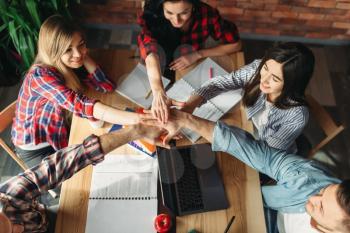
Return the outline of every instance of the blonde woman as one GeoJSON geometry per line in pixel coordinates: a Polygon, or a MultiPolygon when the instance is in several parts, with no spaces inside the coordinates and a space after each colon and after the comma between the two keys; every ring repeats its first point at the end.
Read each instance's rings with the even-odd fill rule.
{"type": "Polygon", "coordinates": [[[25,76],[17,101],[17,107],[12,129],[12,139],[18,154],[30,167],[39,163],[46,156],[68,145],[69,128],[66,119],[71,114],[88,119],[92,121],[101,120],[112,123],[125,124],[134,124],[139,122],[139,114],[127,112],[113,108],[86,96],[81,93],[84,86],[91,87],[102,92],[112,92],[116,86],[105,75],[92,59],[88,56],[85,41],[81,30],[73,23],[58,15],[48,17],[40,28],[38,44],[38,52],[35,61],[25,76]],[[78,77],[75,71],[84,67],[88,74],[83,77],[78,77]]]}

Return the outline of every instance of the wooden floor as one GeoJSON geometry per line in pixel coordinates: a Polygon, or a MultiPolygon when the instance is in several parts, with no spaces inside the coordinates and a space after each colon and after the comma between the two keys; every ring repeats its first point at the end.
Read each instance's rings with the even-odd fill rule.
{"type": "MultiPolygon", "coordinates": [[[[350,48],[342,46],[330,46],[310,45],[316,56],[316,70],[309,90],[331,113],[334,118],[345,125],[350,125],[350,48]]],[[[350,178],[350,145],[349,141],[350,135],[350,130],[347,129],[339,135],[322,151],[318,153],[317,157],[333,163],[341,178],[350,178]]],[[[102,48],[130,47],[135,47],[136,31],[125,30],[125,35],[120,36],[114,31],[103,29],[89,29],[87,35],[88,43],[89,47],[102,48]]],[[[274,42],[269,41],[243,40],[246,63],[250,62],[257,58],[261,58],[267,48],[271,46],[274,42]]],[[[0,148],[0,181],[3,181],[16,174],[20,171],[19,167],[0,148]]],[[[19,89],[19,85],[8,88],[0,87],[0,107],[3,108],[17,98],[17,94],[19,89]]],[[[321,133],[311,119],[305,133],[311,141],[316,140],[321,133]]],[[[10,142],[10,133],[9,131],[0,136],[10,142]]]]}

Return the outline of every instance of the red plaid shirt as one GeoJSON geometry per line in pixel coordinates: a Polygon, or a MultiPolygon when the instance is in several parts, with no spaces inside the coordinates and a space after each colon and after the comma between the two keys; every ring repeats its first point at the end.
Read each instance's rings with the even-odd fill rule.
{"type": "MultiPolygon", "coordinates": [[[[12,140],[15,145],[37,144],[47,142],[56,150],[68,146],[69,130],[65,123],[64,114],[64,109],[69,111],[78,116],[84,118],[93,119],[93,107],[96,101],[72,90],[65,86],[64,79],[57,69],[50,67],[42,67],[36,66],[27,73],[19,93],[17,102],[16,113],[12,128],[12,140]]],[[[115,86],[105,75],[99,67],[91,74],[81,80],[88,86],[102,92],[109,92],[114,90],[115,86]]]]}
{"type": "Polygon", "coordinates": [[[80,170],[89,165],[98,163],[104,160],[104,155],[102,152],[98,137],[93,135],[84,140],[83,144],[71,146],[58,151],[54,154],[47,157],[38,165],[12,178],[4,183],[0,184],[0,201],[4,206],[4,212],[13,224],[18,224],[24,226],[24,232],[29,233],[46,232],[48,225],[47,217],[45,210],[45,206],[39,203],[37,198],[43,193],[58,186],[64,181],[68,179],[80,170]]]}
{"type": "MultiPolygon", "coordinates": [[[[192,25],[191,29],[184,33],[181,38],[181,44],[186,46],[181,46],[180,50],[180,54],[184,55],[197,50],[201,49],[206,39],[210,36],[217,40],[221,40],[223,44],[231,43],[235,43],[239,41],[239,35],[238,30],[235,24],[226,20],[222,19],[218,11],[205,3],[201,3],[196,14],[193,14],[192,25]]],[[[140,51],[141,56],[144,60],[150,53],[158,53],[158,48],[157,39],[152,36],[152,34],[148,28],[142,14],[138,18],[138,23],[142,28],[141,32],[138,36],[138,43],[140,51]]]]}

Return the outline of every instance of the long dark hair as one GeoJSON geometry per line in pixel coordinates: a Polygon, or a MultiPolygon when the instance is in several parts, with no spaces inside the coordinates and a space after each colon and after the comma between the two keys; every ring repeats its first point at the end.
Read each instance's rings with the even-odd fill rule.
{"type": "Polygon", "coordinates": [[[274,104],[277,108],[286,109],[294,106],[307,105],[305,99],[305,90],[313,74],[315,59],[311,50],[301,43],[293,42],[287,42],[278,44],[268,50],[262,60],[255,74],[255,77],[245,86],[245,90],[243,100],[244,105],[251,106],[255,104],[261,92],[260,87],[260,72],[266,61],[272,59],[279,63],[284,64],[282,65],[284,83],[281,94],[276,100],[274,104]]]}
{"type": "Polygon", "coordinates": [[[177,28],[173,27],[169,21],[164,17],[163,8],[163,4],[166,2],[174,2],[185,1],[191,3],[193,6],[193,10],[192,14],[196,14],[201,0],[146,0],[143,13],[143,18],[145,21],[147,27],[151,32],[154,38],[156,38],[159,45],[164,51],[166,55],[166,64],[168,64],[172,61],[174,53],[176,49],[181,43],[181,38],[182,32],[177,28]]]}

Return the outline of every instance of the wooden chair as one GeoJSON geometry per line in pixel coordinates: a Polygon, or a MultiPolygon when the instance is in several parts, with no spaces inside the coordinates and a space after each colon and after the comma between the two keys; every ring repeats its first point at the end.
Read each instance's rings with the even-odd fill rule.
{"type": "MultiPolygon", "coordinates": [[[[0,134],[11,125],[14,117],[15,117],[16,101],[12,103],[3,110],[0,113],[0,134]]],[[[15,161],[24,171],[28,168],[22,159],[18,157],[15,153],[7,144],[1,137],[0,140],[0,145],[15,161]]],[[[53,190],[49,190],[50,195],[54,198],[58,196],[53,190]]]]}
{"type": "Polygon", "coordinates": [[[317,144],[318,145],[313,146],[308,154],[308,158],[312,158],[318,150],[319,150],[329,142],[337,135],[342,131],[344,130],[344,126],[342,125],[337,125],[327,111],[310,95],[306,95],[306,100],[309,105],[309,108],[310,112],[313,117],[317,122],[325,134],[327,136],[317,144]]]}
{"type": "MultiPolygon", "coordinates": [[[[0,133],[1,133],[12,124],[12,121],[15,116],[16,102],[17,101],[15,101],[3,110],[0,113],[0,133]]],[[[6,143],[1,137],[0,140],[0,145],[15,161],[23,170],[26,170],[27,168],[26,164],[23,161],[23,160],[18,157],[14,152],[6,143]]]]}

